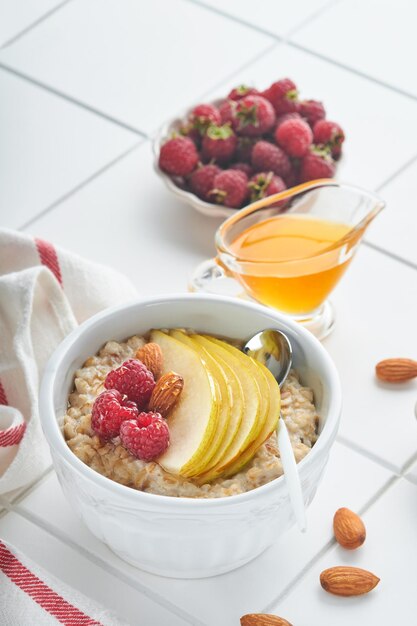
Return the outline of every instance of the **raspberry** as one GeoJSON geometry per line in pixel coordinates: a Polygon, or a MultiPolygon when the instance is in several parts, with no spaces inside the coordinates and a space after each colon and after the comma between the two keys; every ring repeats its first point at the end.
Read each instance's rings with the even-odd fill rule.
{"type": "Polygon", "coordinates": [[[138,415],[137,419],[130,419],[123,422],[120,429],[120,437],[121,443],[128,451],[132,455],[144,461],[150,461],[161,455],[169,447],[169,430],[166,422],[159,413],[147,412],[143,412],[138,415]]]}
{"type": "Polygon", "coordinates": [[[286,78],[273,83],[268,89],[261,93],[263,97],[270,101],[274,108],[277,115],[293,111],[298,111],[299,106],[298,99],[298,94],[296,86],[290,79],[286,78]]]}
{"type": "Polygon", "coordinates": [[[340,156],[342,147],[345,137],[343,130],[337,123],[322,119],[318,121],[314,126],[314,142],[329,147],[334,158],[338,158],[340,156]]]}
{"type": "Polygon", "coordinates": [[[313,129],[315,123],[321,119],[324,119],[326,114],[323,104],[321,102],[313,100],[308,100],[300,102],[300,110],[299,111],[302,117],[306,118],[307,121],[313,129]]]}
{"type": "Polygon", "coordinates": [[[231,125],[234,119],[236,107],[236,102],[229,100],[225,100],[219,107],[219,111],[221,119],[221,124],[225,124],[229,123],[231,125]]]}
{"type": "Polygon", "coordinates": [[[204,134],[210,124],[215,124],[217,125],[221,123],[221,116],[219,110],[214,106],[210,104],[202,104],[195,106],[189,117],[191,123],[194,128],[200,132],[200,134],[204,134]]]}
{"type": "Polygon", "coordinates": [[[248,178],[253,174],[253,170],[251,166],[247,163],[241,162],[237,162],[235,163],[228,168],[231,170],[236,170],[244,172],[248,178]]]}
{"type": "Polygon", "coordinates": [[[167,141],[161,148],[159,158],[159,167],[165,172],[171,175],[179,176],[183,176],[191,173],[197,164],[199,159],[196,147],[192,140],[187,137],[177,137],[167,141]]]}
{"type": "Polygon", "coordinates": [[[259,91],[257,89],[242,84],[235,88],[231,90],[227,97],[230,100],[236,101],[248,95],[259,95],[259,91]]]}
{"type": "Polygon", "coordinates": [[[252,202],[285,190],[286,186],[283,180],[272,172],[262,172],[254,175],[249,182],[250,194],[251,203],[252,202]]]}
{"type": "Polygon", "coordinates": [[[301,119],[301,115],[298,113],[294,111],[295,112],[291,112],[280,115],[277,119],[276,125],[276,129],[284,122],[291,119],[301,119]]]}
{"type": "Polygon", "coordinates": [[[201,137],[200,133],[197,129],[193,127],[191,123],[187,123],[180,126],[179,131],[180,135],[188,138],[193,141],[197,149],[199,149],[201,142],[201,137]]]}
{"type": "Polygon", "coordinates": [[[247,197],[248,191],[247,185],[248,181],[246,174],[241,171],[235,170],[224,170],[215,177],[214,182],[214,187],[210,194],[211,196],[217,204],[223,204],[232,208],[240,208],[247,197]]]}
{"type": "Polygon", "coordinates": [[[221,170],[219,167],[213,164],[208,164],[199,168],[192,173],[189,182],[190,186],[190,190],[200,198],[206,201],[210,201],[209,193],[213,188],[213,182],[215,177],[221,170]]]}
{"type": "Polygon", "coordinates": [[[238,137],[238,139],[235,157],[238,162],[250,162],[253,148],[257,140],[247,137],[238,137]]]}
{"type": "Polygon", "coordinates": [[[244,136],[259,136],[265,134],[273,128],[276,118],[273,106],[268,100],[260,96],[250,95],[240,99],[237,103],[236,110],[234,119],[232,123],[235,131],[244,136]]]}
{"type": "Polygon", "coordinates": [[[296,157],[302,157],[307,153],[313,140],[313,134],[309,125],[305,121],[301,119],[289,119],[285,121],[276,129],[275,136],[276,141],[285,151],[289,156],[296,157]]]}
{"type": "Polygon", "coordinates": [[[237,142],[237,138],[230,126],[226,124],[222,126],[217,126],[213,125],[208,128],[206,134],[203,139],[202,147],[204,158],[209,159],[214,159],[219,163],[226,163],[232,158],[236,149],[237,142]]]}
{"type": "Polygon", "coordinates": [[[141,407],[145,405],[149,400],[155,385],[154,376],[146,367],[142,362],[136,359],[128,359],[119,367],[109,372],[106,377],[104,385],[108,389],[116,389],[122,394],[127,396],[129,400],[137,403],[141,407]]]}
{"type": "Polygon", "coordinates": [[[113,389],[102,392],[95,400],[92,408],[91,421],[91,425],[96,434],[104,440],[109,440],[119,435],[120,427],[123,421],[138,417],[138,409],[135,403],[130,401],[117,390],[113,389]]]}
{"type": "Polygon", "coordinates": [[[323,151],[318,151],[316,152],[312,151],[303,158],[301,162],[300,181],[303,182],[324,178],[330,178],[334,176],[335,170],[333,159],[323,151]]]}
{"type": "Polygon", "coordinates": [[[252,164],[255,170],[260,172],[267,171],[273,171],[275,174],[284,178],[290,173],[291,168],[291,164],[287,155],[281,148],[266,141],[260,141],[255,144],[252,153],[252,164]]]}

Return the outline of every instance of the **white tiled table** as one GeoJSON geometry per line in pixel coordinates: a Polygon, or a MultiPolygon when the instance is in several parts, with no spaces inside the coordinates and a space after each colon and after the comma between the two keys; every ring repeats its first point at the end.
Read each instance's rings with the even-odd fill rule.
{"type": "Polygon", "coordinates": [[[374,363],[387,356],[417,356],[417,207],[417,84],[411,61],[417,57],[417,42],[413,30],[417,17],[412,0],[332,0],[264,0],[255,7],[250,0],[156,0],[148,3],[131,0],[34,0],[30,3],[0,0],[0,225],[37,235],[125,272],[143,295],[185,290],[190,269],[213,252],[213,235],[220,222],[205,218],[172,198],[153,172],[149,137],[160,123],[191,102],[224,94],[229,87],[244,82],[263,85],[287,74],[298,83],[304,96],[324,99],[329,115],[342,123],[348,135],[338,177],[379,192],[389,204],[372,228],[353,265],[333,295],[337,318],[336,330],[324,343],[339,368],[344,392],[344,409],[341,428],[319,491],[308,513],[309,528],[306,536],[293,529],[256,560],[231,574],[204,580],[172,580],[149,575],[122,562],[86,530],[65,500],[52,469],[25,490],[0,498],[0,535],[45,568],[109,608],[133,626],[237,626],[244,612],[277,612],[298,626],[413,624],[417,610],[417,461],[416,382],[393,389],[374,381],[374,363]],[[381,584],[367,597],[347,600],[326,595],[318,584],[319,571],[333,564],[358,564],[381,576],[381,584]],[[346,553],[333,543],[331,528],[332,513],[342,505],[362,513],[368,528],[368,541],[358,553],[346,553]]]}

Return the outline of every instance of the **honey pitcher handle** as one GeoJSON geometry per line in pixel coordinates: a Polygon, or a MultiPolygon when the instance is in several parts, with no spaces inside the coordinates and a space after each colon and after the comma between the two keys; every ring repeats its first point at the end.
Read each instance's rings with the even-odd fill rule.
{"type": "Polygon", "coordinates": [[[223,266],[218,263],[215,258],[204,261],[196,267],[190,278],[189,285],[189,291],[194,292],[200,292],[235,297],[242,297],[249,298],[246,294],[241,284],[234,278],[232,274],[228,273],[223,266]]]}

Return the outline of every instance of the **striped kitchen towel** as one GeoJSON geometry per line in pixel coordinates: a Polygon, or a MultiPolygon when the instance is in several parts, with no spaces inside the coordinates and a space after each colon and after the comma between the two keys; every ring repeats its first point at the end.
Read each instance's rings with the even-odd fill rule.
{"type": "Polygon", "coordinates": [[[114,615],[73,588],[58,580],[11,546],[0,540],[0,624],[10,626],[54,626],[61,624],[68,626],[125,626],[122,622],[114,615]]]}
{"type": "Polygon", "coordinates": [[[32,481],[46,469],[49,459],[38,416],[38,389],[44,366],[50,355],[62,339],[81,322],[104,308],[130,300],[137,296],[136,290],[127,278],[111,269],[91,262],[40,239],[9,230],[0,230],[0,494],[19,488],[32,481]]]}

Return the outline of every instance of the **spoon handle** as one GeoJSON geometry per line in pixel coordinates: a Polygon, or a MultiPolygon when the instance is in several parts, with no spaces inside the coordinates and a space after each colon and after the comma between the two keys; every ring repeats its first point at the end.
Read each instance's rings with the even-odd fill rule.
{"type": "Polygon", "coordinates": [[[280,414],[277,431],[277,440],[285,477],[288,488],[290,499],[297,522],[299,528],[302,532],[306,532],[306,519],[305,508],[302,491],[299,473],[285,422],[280,414]]]}

